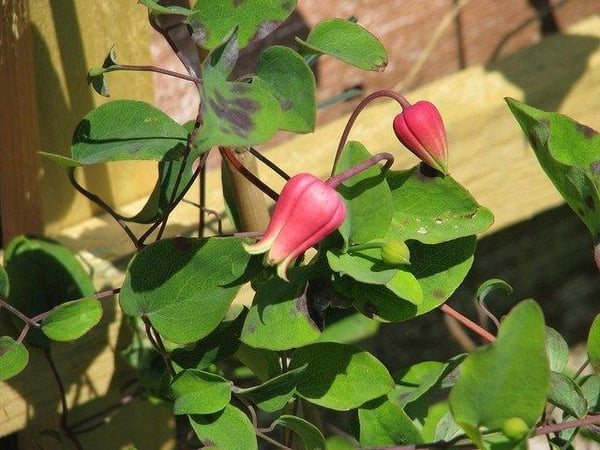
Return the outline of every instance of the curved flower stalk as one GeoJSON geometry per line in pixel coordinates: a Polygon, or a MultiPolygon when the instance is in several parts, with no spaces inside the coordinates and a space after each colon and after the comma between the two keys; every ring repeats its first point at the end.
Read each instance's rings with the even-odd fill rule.
{"type": "Polygon", "coordinates": [[[446,132],[442,118],[437,108],[431,103],[427,101],[419,101],[414,104],[402,104],[403,111],[394,118],[393,127],[395,133],[400,142],[425,163],[431,167],[447,175],[448,171],[448,149],[446,132]]]}
{"type": "Polygon", "coordinates": [[[308,249],[322,240],[338,228],[343,222],[346,216],[346,207],[339,193],[329,184],[310,174],[302,173],[294,176],[286,183],[275,206],[271,220],[262,238],[254,244],[245,246],[246,251],[251,254],[267,253],[266,262],[270,265],[277,265],[277,275],[283,279],[287,280],[287,269],[290,263],[308,249]]]}

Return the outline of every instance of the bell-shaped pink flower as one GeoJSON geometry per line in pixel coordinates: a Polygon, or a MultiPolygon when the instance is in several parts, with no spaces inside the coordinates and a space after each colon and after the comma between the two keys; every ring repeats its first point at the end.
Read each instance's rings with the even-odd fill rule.
{"type": "Polygon", "coordinates": [[[271,220],[262,238],[254,244],[245,246],[246,251],[251,254],[258,254],[268,252],[266,260],[269,265],[277,265],[277,274],[283,279],[287,280],[286,272],[289,265],[293,260],[334,231],[342,224],[346,216],[346,208],[339,193],[331,186],[313,175],[302,173],[291,177],[284,187],[276,203],[271,220]]]}
{"type": "Polygon", "coordinates": [[[442,118],[438,110],[432,103],[425,101],[419,101],[412,105],[403,106],[403,111],[394,118],[393,127],[395,133],[400,142],[419,158],[428,165],[445,174],[448,174],[447,161],[448,157],[446,132],[442,118]]]}

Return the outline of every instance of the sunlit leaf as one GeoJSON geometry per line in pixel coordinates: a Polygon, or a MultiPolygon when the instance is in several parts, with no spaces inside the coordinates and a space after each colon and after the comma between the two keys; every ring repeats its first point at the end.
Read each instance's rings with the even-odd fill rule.
{"type": "Polygon", "coordinates": [[[0,339],[0,381],[6,380],[18,374],[28,365],[29,355],[27,348],[22,343],[18,343],[10,337],[6,336],[2,336],[0,339]]]}
{"type": "Polygon", "coordinates": [[[297,391],[299,395],[312,403],[336,410],[347,410],[358,407],[367,401],[384,395],[393,388],[393,381],[385,366],[372,355],[353,346],[349,345],[330,342],[310,344],[296,350],[293,355],[289,368],[296,368],[308,364],[298,385],[297,391]]]}
{"type": "Polygon", "coordinates": [[[302,46],[301,50],[308,54],[313,53],[330,55],[344,62],[365,70],[384,71],[388,61],[387,54],[382,44],[374,35],[358,24],[342,19],[329,19],[318,23],[312,30],[305,41],[298,39],[302,46]]]}
{"type": "Polygon", "coordinates": [[[42,322],[41,329],[46,336],[53,340],[60,341],[69,341],[77,339],[81,337],[98,324],[102,316],[102,306],[99,300],[92,297],[84,298],[63,303],[53,308],[42,322]]]}

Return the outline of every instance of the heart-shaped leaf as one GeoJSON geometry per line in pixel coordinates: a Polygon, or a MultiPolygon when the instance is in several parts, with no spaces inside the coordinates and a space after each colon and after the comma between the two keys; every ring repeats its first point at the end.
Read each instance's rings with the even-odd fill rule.
{"type": "Polygon", "coordinates": [[[375,36],[360,25],[344,19],[329,19],[318,23],[312,30],[305,41],[296,39],[302,45],[301,50],[307,54],[326,54],[364,70],[383,71],[387,65],[388,60],[385,48],[375,36]]]}
{"type": "Polygon", "coordinates": [[[503,321],[497,338],[495,342],[470,354],[461,365],[459,377],[451,392],[449,400],[452,413],[456,421],[475,442],[481,444],[481,435],[480,428],[501,429],[507,420],[517,418],[525,422],[526,426],[533,427],[543,412],[549,387],[549,369],[545,349],[545,330],[543,314],[539,306],[532,300],[526,300],[515,306],[503,321]]]}
{"type": "Polygon", "coordinates": [[[351,345],[328,342],[319,342],[299,348],[294,352],[290,365],[292,369],[308,365],[297,387],[298,394],[312,403],[336,410],[347,410],[355,408],[366,402],[389,392],[393,387],[393,380],[384,365],[369,353],[351,345]]]}
{"type": "Polygon", "coordinates": [[[27,366],[29,359],[29,354],[27,348],[22,343],[18,343],[8,336],[2,336],[0,339],[0,381],[6,380],[18,374],[27,366]]]}
{"type": "Polygon", "coordinates": [[[180,158],[186,149],[187,141],[187,130],[161,111],[151,105],[141,101],[125,100],[116,100],[101,105],[86,115],[78,125],[74,133],[71,147],[72,159],[82,165],[86,165],[111,161],[142,160],[171,160],[180,158]]]}
{"type": "Polygon", "coordinates": [[[314,341],[319,337],[320,331],[309,315],[307,300],[304,284],[298,285],[274,277],[262,285],[258,290],[245,322],[241,337],[242,342],[250,346],[272,350],[285,350],[302,346],[314,341]]]}
{"type": "Polygon", "coordinates": [[[255,266],[250,264],[250,257],[244,250],[240,241],[234,238],[212,238],[196,239],[179,237],[172,239],[164,239],[148,246],[137,253],[129,264],[120,294],[120,304],[125,314],[137,317],[146,316],[157,331],[167,339],[177,343],[189,343],[205,337],[215,329],[223,318],[240,287],[246,279],[244,275],[247,270],[256,270],[255,266]]]}
{"type": "Polygon", "coordinates": [[[300,436],[303,442],[305,450],[323,450],[331,448],[326,445],[324,436],[316,426],[306,420],[296,416],[286,415],[281,415],[273,424],[273,426],[282,426],[293,431],[300,436]]]}
{"type": "Polygon", "coordinates": [[[205,445],[222,450],[258,450],[258,446],[254,429],[248,417],[237,408],[228,403],[222,411],[208,415],[192,415],[189,417],[191,426],[198,437],[205,445]]]}
{"type": "Polygon", "coordinates": [[[305,133],[313,131],[316,118],[316,91],[314,75],[310,68],[300,55],[287,47],[279,46],[272,46],[263,52],[258,62],[253,83],[265,83],[279,103],[282,112],[278,128],[284,130],[305,133]]]}
{"type": "Polygon", "coordinates": [[[484,232],[493,222],[493,215],[488,209],[479,205],[467,190],[449,176],[436,176],[430,177],[423,174],[418,166],[406,171],[390,171],[386,172],[386,178],[392,191],[394,215],[385,238],[404,240],[414,239],[427,244],[434,244],[484,232]]]}
{"type": "Polygon", "coordinates": [[[69,341],[78,339],[98,324],[102,316],[102,306],[99,300],[92,297],[88,297],[63,303],[53,308],[47,316],[43,319],[41,329],[46,336],[53,340],[60,341],[69,341]]]}
{"type": "Polygon", "coordinates": [[[198,370],[191,369],[180,371],[171,383],[171,389],[174,399],[173,411],[175,415],[188,414],[208,414],[215,413],[224,409],[229,403],[231,396],[231,384],[225,379],[215,374],[205,372],[198,370]]]}

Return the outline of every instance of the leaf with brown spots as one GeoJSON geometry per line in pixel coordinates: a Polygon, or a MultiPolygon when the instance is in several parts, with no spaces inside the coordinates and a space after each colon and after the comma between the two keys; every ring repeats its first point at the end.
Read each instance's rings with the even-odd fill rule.
{"type": "Polygon", "coordinates": [[[596,245],[600,240],[600,135],[590,127],[583,125],[564,115],[540,110],[513,99],[507,98],[508,106],[527,137],[541,166],[570,207],[575,211],[588,228],[596,245]]]}
{"type": "MultiPolygon", "coordinates": [[[[266,142],[275,134],[280,120],[281,110],[278,102],[267,87],[252,83],[230,82],[226,79],[227,72],[218,56],[227,56],[230,52],[224,51],[221,47],[213,52],[206,61],[202,68],[202,109],[204,120],[198,136],[199,151],[205,151],[213,146],[249,146],[266,142]]],[[[230,41],[223,46],[231,47],[230,43],[235,39],[235,32],[230,37],[230,41]]]]}
{"type": "Polygon", "coordinates": [[[233,28],[238,27],[239,31],[237,41],[240,48],[244,48],[254,37],[263,37],[275,28],[292,13],[296,6],[296,0],[203,0],[197,2],[191,14],[187,17],[186,21],[190,26],[193,32],[192,36],[198,45],[206,49],[211,50],[219,46],[233,28]]]}

